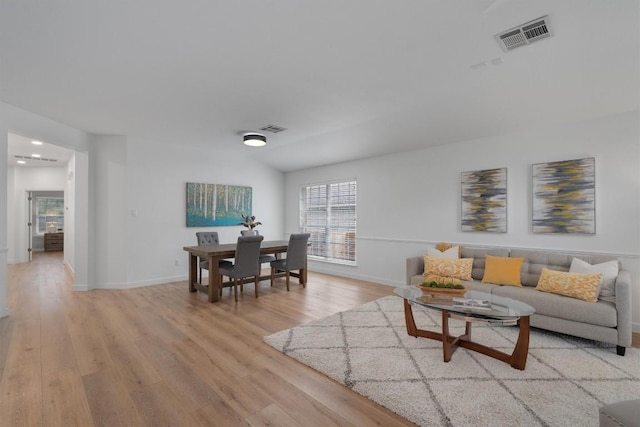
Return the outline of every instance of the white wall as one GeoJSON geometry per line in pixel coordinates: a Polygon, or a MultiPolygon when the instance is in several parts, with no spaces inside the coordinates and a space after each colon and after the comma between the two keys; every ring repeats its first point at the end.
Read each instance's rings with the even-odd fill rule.
{"type": "MultiPolygon", "coordinates": [[[[8,170],[9,181],[12,185],[8,188],[7,199],[7,208],[10,213],[8,220],[8,263],[19,263],[28,261],[27,244],[28,237],[26,223],[28,216],[26,198],[26,191],[64,191],[66,184],[66,167],[35,167],[25,168],[10,166],[8,170]]],[[[68,216],[65,211],[65,223],[68,216]]]]}
{"type": "Polygon", "coordinates": [[[567,250],[577,252],[607,253],[620,257],[624,267],[631,271],[633,279],[634,329],[640,330],[640,142],[638,111],[602,119],[509,135],[480,139],[404,153],[288,173],[285,177],[285,232],[298,231],[298,195],[300,185],[355,177],[358,183],[357,266],[353,267],[316,262],[310,263],[310,269],[392,285],[405,284],[405,257],[424,254],[426,246],[441,241],[481,245],[567,250]],[[566,235],[532,234],[531,229],[531,165],[536,163],[594,156],[596,158],[596,235],[566,235]],[[507,167],[508,191],[508,232],[503,234],[493,233],[464,233],[460,231],[460,172],[507,167]]]}

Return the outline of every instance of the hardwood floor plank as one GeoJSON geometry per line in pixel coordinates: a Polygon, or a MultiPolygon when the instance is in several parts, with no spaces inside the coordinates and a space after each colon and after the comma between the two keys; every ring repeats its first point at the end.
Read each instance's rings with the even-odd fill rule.
{"type": "MultiPolygon", "coordinates": [[[[267,369],[265,369],[251,375],[250,379],[254,386],[266,393],[271,394],[274,400],[279,402],[277,406],[280,412],[286,413],[288,418],[295,421],[296,425],[304,425],[308,427],[316,426],[321,427],[334,425],[337,426],[343,426],[350,425],[349,422],[290,383],[267,369]]],[[[274,407],[269,405],[266,409],[274,407]]],[[[264,413],[264,409],[260,412],[264,413]]]]}
{"type": "Polygon", "coordinates": [[[171,347],[167,347],[165,343],[158,339],[147,338],[146,340],[136,342],[136,344],[149,364],[153,365],[164,383],[166,383],[182,402],[184,406],[189,407],[192,412],[198,409],[220,399],[216,392],[204,382],[196,372],[184,362],[178,353],[174,351],[171,347]]]}
{"type": "Polygon", "coordinates": [[[82,377],[83,384],[93,421],[94,425],[99,426],[123,426],[142,425],[142,420],[136,409],[136,405],[122,383],[112,380],[117,374],[110,369],[104,369],[82,377]]]}
{"type": "Polygon", "coordinates": [[[82,380],[77,371],[71,370],[61,370],[43,377],[43,425],[50,426],[83,426],[92,425],[92,419],[82,380]]]}
{"type": "Polygon", "coordinates": [[[16,364],[5,369],[4,374],[0,383],[0,425],[15,426],[41,426],[43,421],[42,380],[40,364],[16,364]]]}
{"type": "Polygon", "coordinates": [[[197,410],[194,414],[194,417],[199,424],[207,426],[248,426],[250,425],[247,420],[225,402],[221,400],[210,404],[197,410]]]}
{"type": "Polygon", "coordinates": [[[303,425],[288,415],[286,411],[282,410],[278,405],[272,404],[257,412],[247,419],[250,426],[268,426],[291,427],[297,427],[303,425]]]}
{"type": "Polygon", "coordinates": [[[187,410],[182,403],[172,391],[163,381],[157,383],[146,385],[136,390],[131,393],[132,398],[143,421],[143,425],[154,426],[193,426],[198,425],[197,419],[191,414],[187,410]]]}

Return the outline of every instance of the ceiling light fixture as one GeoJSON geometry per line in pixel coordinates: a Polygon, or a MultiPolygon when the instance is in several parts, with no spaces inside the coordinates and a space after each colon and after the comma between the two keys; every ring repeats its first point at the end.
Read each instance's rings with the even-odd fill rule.
{"type": "Polygon", "coordinates": [[[35,140],[33,140],[32,143],[34,145],[43,145],[43,142],[35,140]]]}
{"type": "Polygon", "coordinates": [[[246,145],[254,147],[258,147],[265,146],[266,144],[266,138],[264,135],[256,133],[245,133],[243,137],[243,141],[245,145],[246,145]]]}
{"type": "Polygon", "coordinates": [[[20,164],[26,164],[26,162],[22,160],[18,160],[17,163],[20,164]]]}
{"type": "Polygon", "coordinates": [[[39,154],[32,154],[32,157],[36,158],[40,158],[42,156],[39,154]]]}

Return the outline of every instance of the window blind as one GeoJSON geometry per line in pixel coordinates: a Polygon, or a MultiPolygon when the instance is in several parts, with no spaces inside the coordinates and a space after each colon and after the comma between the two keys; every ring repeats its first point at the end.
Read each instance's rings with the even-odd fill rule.
{"type": "Polygon", "coordinates": [[[356,180],[323,184],[317,184],[301,187],[300,200],[300,227],[303,232],[311,234],[310,241],[311,245],[308,251],[308,257],[339,263],[355,264],[356,260],[356,180]]]}

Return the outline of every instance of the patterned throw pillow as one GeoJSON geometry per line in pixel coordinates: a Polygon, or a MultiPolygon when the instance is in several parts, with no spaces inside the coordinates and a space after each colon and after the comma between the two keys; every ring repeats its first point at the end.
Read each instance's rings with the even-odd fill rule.
{"type": "Polygon", "coordinates": [[[599,272],[603,274],[602,283],[600,289],[599,299],[612,302],[615,302],[615,284],[619,271],[619,266],[618,261],[614,260],[598,264],[592,265],[578,258],[573,258],[570,267],[569,271],[577,273],[597,273],[599,272]]]}
{"type": "Polygon", "coordinates": [[[556,271],[543,268],[536,288],[538,291],[549,292],[580,299],[590,302],[596,302],[598,297],[600,285],[602,278],[602,273],[583,274],[579,273],[563,272],[556,271]]]}
{"type": "Polygon", "coordinates": [[[495,256],[487,255],[484,275],[482,281],[484,283],[522,287],[520,275],[524,258],[499,257],[495,256]]]}
{"type": "Polygon", "coordinates": [[[468,281],[472,280],[471,274],[473,263],[473,258],[454,259],[438,258],[428,256],[424,256],[424,261],[425,267],[424,276],[432,275],[446,277],[450,277],[468,281]]]}

